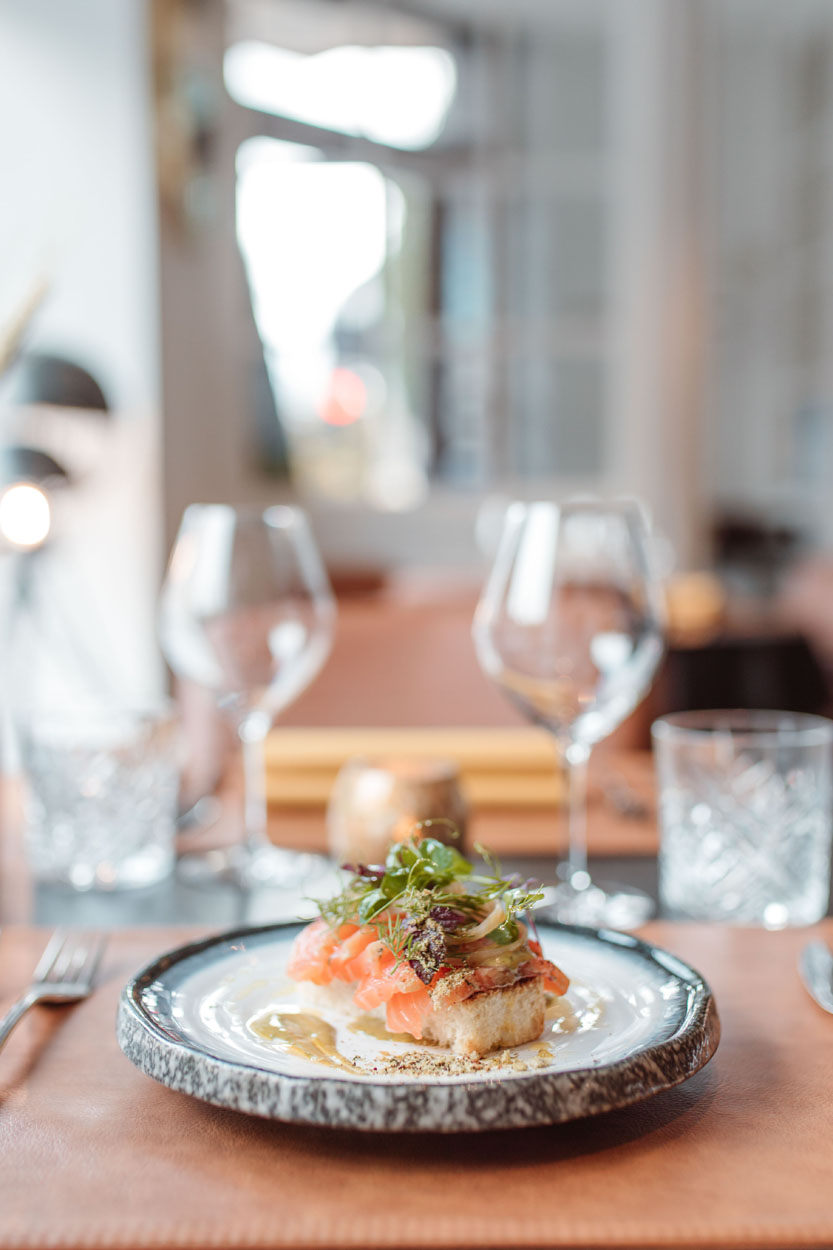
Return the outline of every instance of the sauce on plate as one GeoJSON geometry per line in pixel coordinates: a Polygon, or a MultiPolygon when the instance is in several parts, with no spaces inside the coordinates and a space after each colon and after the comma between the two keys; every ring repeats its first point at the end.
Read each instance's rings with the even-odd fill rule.
{"type": "Polygon", "coordinates": [[[353,1072],[362,1071],[338,1050],[336,1043],[336,1031],[334,1026],[312,1012],[302,1010],[294,1006],[284,1006],[272,1009],[250,1021],[248,1027],[258,1037],[288,1054],[318,1062],[330,1067],[353,1072]]]}

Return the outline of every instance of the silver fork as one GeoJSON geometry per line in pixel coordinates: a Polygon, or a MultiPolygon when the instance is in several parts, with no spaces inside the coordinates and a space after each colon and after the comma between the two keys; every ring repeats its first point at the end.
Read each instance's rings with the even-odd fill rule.
{"type": "Polygon", "coordinates": [[[69,1004],[87,997],[92,991],[98,967],[106,942],[103,936],[95,935],[85,942],[69,936],[64,930],[57,929],[49,941],[33,974],[32,982],[26,991],[11,1007],[0,1023],[0,1048],[18,1022],[31,1007],[39,1003],[52,1004],[69,1004]]]}
{"type": "Polygon", "coordinates": [[[806,945],[800,954],[798,966],[801,979],[806,989],[815,1002],[826,1011],[833,1014],[833,953],[824,941],[816,940],[806,945]]]}

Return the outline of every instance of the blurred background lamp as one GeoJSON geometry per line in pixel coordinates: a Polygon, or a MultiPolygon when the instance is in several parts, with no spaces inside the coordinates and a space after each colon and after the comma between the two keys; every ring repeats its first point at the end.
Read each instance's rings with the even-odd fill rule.
{"type": "Polygon", "coordinates": [[[52,521],[52,511],[49,498],[51,489],[69,483],[69,474],[49,453],[37,448],[21,446],[8,446],[0,452],[0,535],[8,545],[22,552],[30,552],[42,547],[49,535],[52,521]]]}
{"type": "Polygon", "coordinates": [[[47,495],[41,487],[33,483],[20,482],[8,487],[0,498],[0,532],[9,545],[20,550],[30,551],[42,546],[49,534],[51,523],[51,512],[47,495]]]}

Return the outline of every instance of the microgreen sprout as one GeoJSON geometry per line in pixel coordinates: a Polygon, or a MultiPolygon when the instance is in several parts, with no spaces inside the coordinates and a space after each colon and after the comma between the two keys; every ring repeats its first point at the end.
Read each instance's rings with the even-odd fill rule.
{"type": "Polygon", "coordinates": [[[503,909],[502,922],[489,933],[489,940],[499,946],[515,943],[519,937],[518,919],[544,897],[534,881],[521,882],[519,874],[502,875],[498,860],[480,845],[475,846],[491,875],[474,873],[472,865],[456,848],[423,833],[434,825],[445,825],[459,836],[451,822],[440,819],[418,822],[408,838],[390,847],[384,865],[344,864],[349,877],[340,895],[319,904],[320,915],[334,929],[345,923],[375,925],[380,939],[400,963],[406,961],[426,985],[441,968],[461,961],[454,951],[466,946],[469,935],[497,901],[503,909]]]}

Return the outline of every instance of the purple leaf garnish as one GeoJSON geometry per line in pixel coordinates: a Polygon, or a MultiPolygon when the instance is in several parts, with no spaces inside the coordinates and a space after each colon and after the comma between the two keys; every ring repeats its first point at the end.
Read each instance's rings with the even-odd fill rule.
{"type": "Polygon", "coordinates": [[[405,922],[403,927],[407,937],[406,960],[417,976],[427,986],[443,965],[447,955],[445,935],[437,921],[429,917],[421,921],[409,920],[405,922]]]}
{"type": "Polygon", "coordinates": [[[341,865],[342,870],[364,878],[375,880],[380,880],[384,877],[386,870],[384,866],[380,865],[370,865],[345,863],[341,865]]]}
{"type": "Polygon", "coordinates": [[[436,921],[443,930],[450,931],[465,926],[468,922],[466,915],[461,911],[445,905],[437,905],[430,910],[430,918],[436,921]]]}
{"type": "Polygon", "coordinates": [[[409,965],[423,984],[430,985],[435,974],[431,968],[417,959],[412,959],[408,961],[409,965]]]}

